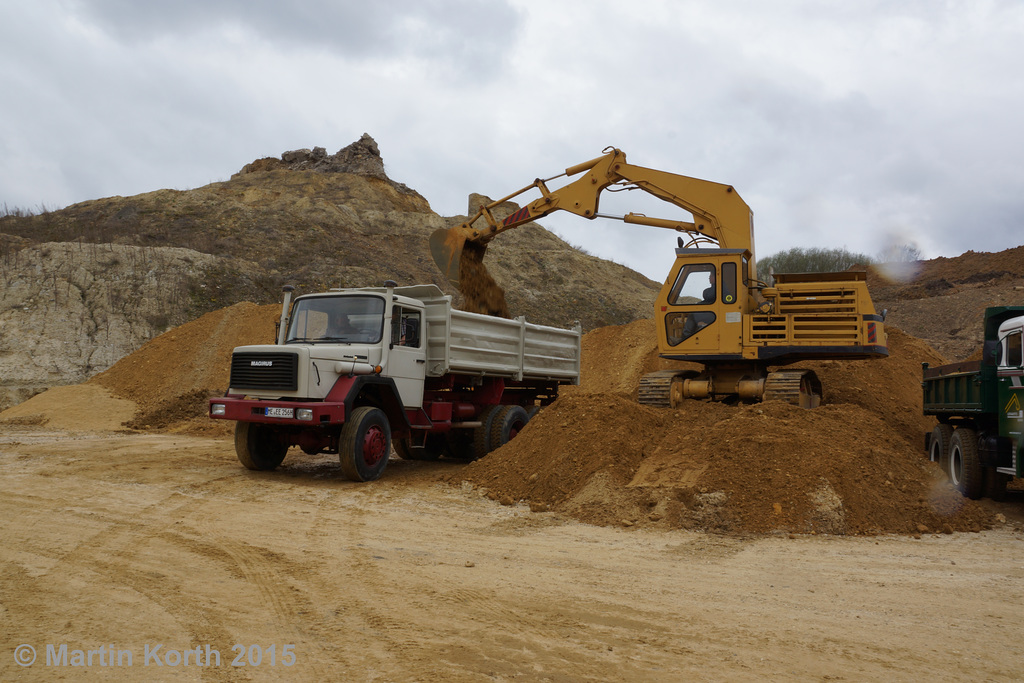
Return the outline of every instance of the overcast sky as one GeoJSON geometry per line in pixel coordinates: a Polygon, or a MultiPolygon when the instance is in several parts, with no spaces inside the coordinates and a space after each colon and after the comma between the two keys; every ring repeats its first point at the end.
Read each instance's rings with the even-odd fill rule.
{"type": "MultiPolygon", "coordinates": [[[[170,188],[187,189],[226,179],[250,160],[319,145],[333,153],[368,132],[378,142],[390,178],[416,188],[442,216],[466,213],[466,195],[475,191],[495,198],[600,154],[609,145],[623,149],[632,163],[733,185],[754,211],[759,256],[794,247],[841,247],[874,255],[890,242],[917,244],[926,258],[1024,245],[1024,3],[1019,0],[627,0],[175,0],[0,0],[0,203],[23,208],[58,208],[84,200],[170,188]]],[[[672,261],[676,235],[668,231],[564,216],[540,222],[590,252],[629,265],[660,282],[672,261]]],[[[602,211],[684,217],[667,205],[603,201],[602,211]]]]}

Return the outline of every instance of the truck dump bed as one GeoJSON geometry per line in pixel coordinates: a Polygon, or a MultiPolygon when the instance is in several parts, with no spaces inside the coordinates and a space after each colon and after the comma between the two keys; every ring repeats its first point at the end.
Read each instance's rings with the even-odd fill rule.
{"type": "Polygon", "coordinates": [[[950,415],[981,414],[990,408],[984,404],[987,392],[983,390],[982,365],[981,361],[966,361],[931,368],[925,363],[923,369],[923,407],[925,415],[950,415]]]}
{"type": "Polygon", "coordinates": [[[508,319],[456,310],[452,306],[450,297],[442,295],[439,289],[431,287],[436,294],[423,287],[414,293],[398,288],[395,292],[420,299],[426,305],[427,337],[427,376],[437,377],[449,373],[504,377],[515,380],[533,379],[567,381],[577,385],[579,380],[582,330],[579,325],[572,329],[564,329],[527,323],[524,318],[508,319]]]}

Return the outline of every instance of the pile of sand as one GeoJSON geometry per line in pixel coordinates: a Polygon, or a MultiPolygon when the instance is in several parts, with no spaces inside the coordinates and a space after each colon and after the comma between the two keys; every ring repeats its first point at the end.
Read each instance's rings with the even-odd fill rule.
{"type": "Polygon", "coordinates": [[[825,403],[813,412],[778,402],[744,405],[691,401],[676,410],[645,407],[635,402],[636,384],[641,374],[664,366],[653,342],[653,321],[639,321],[630,325],[598,329],[585,336],[581,389],[568,392],[540,413],[514,441],[459,473],[457,477],[485,489],[496,499],[528,501],[533,509],[554,510],[595,524],[650,525],[742,532],[778,531],[853,534],[975,530],[989,526],[990,513],[950,488],[935,465],[928,463],[923,453],[923,435],[935,422],[921,415],[920,361],[943,362],[926,344],[897,330],[890,330],[890,357],[882,360],[810,363],[825,385],[825,403]]]}
{"type": "Polygon", "coordinates": [[[280,304],[260,306],[246,302],[209,313],[149,341],[138,350],[82,385],[53,388],[3,412],[3,421],[76,430],[115,430],[127,428],[216,435],[231,433],[232,423],[210,420],[207,416],[207,397],[221,394],[227,389],[232,351],[236,346],[275,343],[275,321],[279,319],[280,304]]]}
{"type": "Polygon", "coordinates": [[[261,306],[246,302],[212,312],[155,338],[107,370],[90,379],[89,383],[107,388],[115,396],[135,402],[137,413],[126,425],[136,429],[166,429],[172,431],[207,434],[228,433],[234,425],[227,422],[210,420],[207,416],[207,397],[227,391],[232,351],[236,346],[275,343],[275,321],[279,319],[281,307],[275,304],[261,306]]]}
{"type": "Polygon", "coordinates": [[[11,425],[36,426],[69,431],[118,431],[124,428],[125,423],[133,419],[136,412],[136,404],[130,400],[116,397],[104,386],[85,384],[54,387],[0,413],[0,422],[11,425]]]}

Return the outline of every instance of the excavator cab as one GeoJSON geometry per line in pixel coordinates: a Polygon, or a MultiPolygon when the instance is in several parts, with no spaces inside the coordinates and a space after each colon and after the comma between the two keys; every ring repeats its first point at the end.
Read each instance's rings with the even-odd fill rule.
{"type": "Polygon", "coordinates": [[[663,357],[681,360],[695,360],[720,359],[726,356],[741,358],[742,316],[746,309],[749,294],[745,283],[750,253],[742,249],[681,249],[676,249],[677,259],[658,296],[656,303],[660,352],[663,357]]]}

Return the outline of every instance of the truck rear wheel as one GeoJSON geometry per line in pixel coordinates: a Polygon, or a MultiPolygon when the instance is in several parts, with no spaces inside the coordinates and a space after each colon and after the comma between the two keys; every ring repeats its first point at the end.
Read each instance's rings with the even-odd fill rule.
{"type": "Polygon", "coordinates": [[[948,462],[950,446],[953,433],[953,428],[947,424],[939,424],[933,430],[930,441],[929,456],[930,461],[938,463],[942,470],[948,473],[948,462]]]}
{"type": "Polygon", "coordinates": [[[948,464],[949,480],[966,498],[977,499],[981,497],[983,490],[984,471],[980,464],[977,448],[977,436],[975,430],[965,427],[959,427],[954,431],[950,444],[948,464]]]}
{"type": "Polygon", "coordinates": [[[261,423],[243,422],[237,422],[234,436],[236,455],[239,461],[249,470],[265,471],[274,470],[281,464],[288,450],[288,445],[278,435],[273,427],[261,423]]]}
{"type": "Polygon", "coordinates": [[[391,446],[391,435],[390,428],[386,415],[379,409],[369,406],[362,406],[353,411],[343,426],[339,441],[339,458],[342,472],[348,480],[362,482],[371,481],[380,477],[386,466],[391,446]]]}
{"type": "Polygon", "coordinates": [[[496,447],[491,445],[491,427],[495,418],[506,406],[500,404],[491,406],[483,410],[479,418],[481,425],[473,429],[473,459],[477,459],[483,457],[496,447]]]}
{"type": "Polygon", "coordinates": [[[525,426],[529,419],[527,412],[523,407],[516,405],[503,407],[494,417],[491,423],[490,434],[490,449],[495,450],[504,445],[514,438],[525,426]]]}

